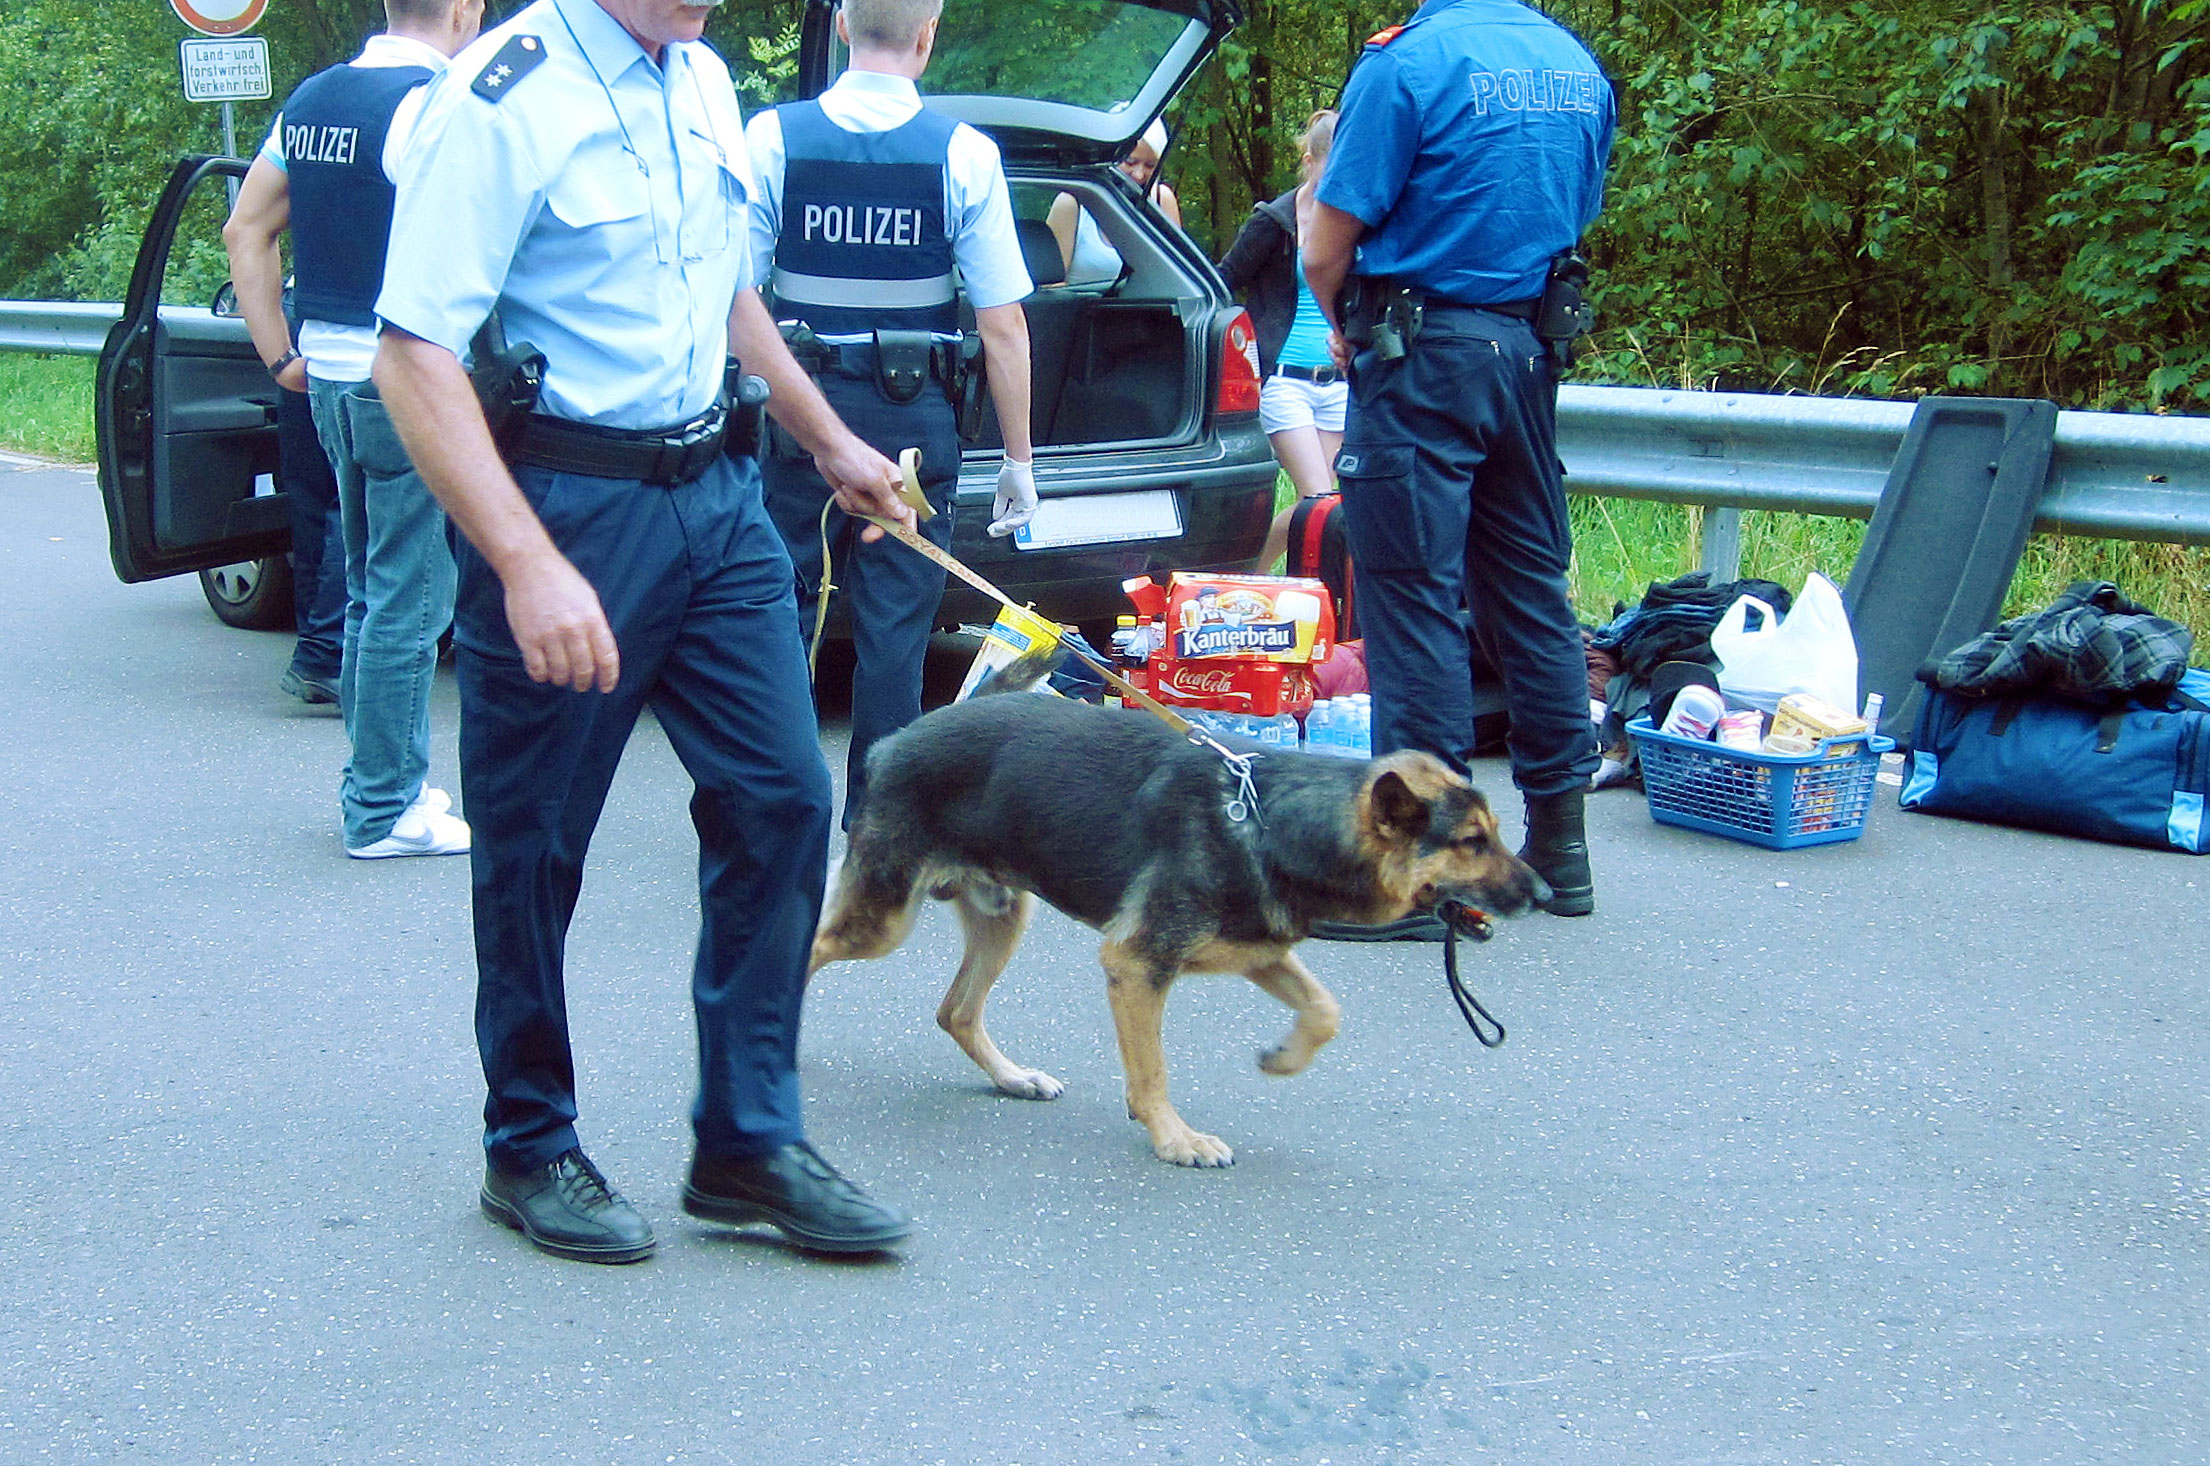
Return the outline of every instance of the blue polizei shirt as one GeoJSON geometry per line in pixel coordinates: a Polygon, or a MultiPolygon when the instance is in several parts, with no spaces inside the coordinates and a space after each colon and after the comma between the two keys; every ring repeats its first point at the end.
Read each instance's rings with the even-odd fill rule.
{"type": "Polygon", "coordinates": [[[1318,198],[1368,224],[1354,271],[1388,278],[1463,305],[1525,300],[1541,293],[1550,257],[1574,244],[1598,214],[1615,119],[1614,95],[1595,58],[1563,27],[1514,0],[1429,0],[1402,29],[1371,41],[1350,77],[1318,198]]]}
{"type": "Polygon", "coordinates": [[[752,180],[740,112],[724,63],[702,42],[667,46],[661,66],[593,0],[538,0],[462,52],[435,86],[400,185],[378,316],[465,359],[472,336],[496,303],[509,341],[529,341],[548,358],[540,412],[611,427],[653,428],[688,420],[709,406],[721,388],[734,293],[750,276],[746,223],[752,180]]]}

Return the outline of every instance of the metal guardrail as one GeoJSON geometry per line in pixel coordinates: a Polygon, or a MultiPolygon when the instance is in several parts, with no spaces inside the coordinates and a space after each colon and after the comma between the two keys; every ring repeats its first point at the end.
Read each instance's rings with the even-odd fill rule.
{"type": "MultiPolygon", "coordinates": [[[[1559,395],[1560,450],[1575,494],[1663,501],[1722,509],[1758,509],[1870,518],[1915,409],[1909,402],[1569,385],[1559,395]]],[[[2050,468],[2035,529],[2108,538],[2210,544],[2210,418],[2059,411],[2050,468]]],[[[96,355],[121,308],[115,304],[0,301],[0,350],[96,355]]]]}

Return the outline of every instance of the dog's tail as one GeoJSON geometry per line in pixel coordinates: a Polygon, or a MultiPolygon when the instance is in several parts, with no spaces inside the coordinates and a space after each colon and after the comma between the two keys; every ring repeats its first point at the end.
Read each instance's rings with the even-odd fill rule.
{"type": "Polygon", "coordinates": [[[1056,640],[1033,642],[1011,662],[986,674],[969,695],[969,699],[995,694],[1032,691],[1053,674],[1064,654],[1064,649],[1056,640]]]}

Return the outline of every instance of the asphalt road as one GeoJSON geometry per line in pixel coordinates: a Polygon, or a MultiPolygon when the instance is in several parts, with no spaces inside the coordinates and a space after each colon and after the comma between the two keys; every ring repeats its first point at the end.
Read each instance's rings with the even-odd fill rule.
{"type": "MultiPolygon", "coordinates": [[[[849,1173],[918,1216],[918,1236],[895,1260],[825,1263],[679,1213],[694,1051],[686,983],[696,901],[684,779],[656,729],[639,730],[600,829],[570,950],[587,1145],[661,1234],[652,1262],[613,1270],[550,1260],[483,1219],[465,861],[348,862],[337,839],[341,728],[276,693],[289,639],[221,628],[190,581],[115,583],[91,473],[0,463],[0,1113],[15,1177],[0,1234],[0,1461],[347,1462],[1210,1463],[2198,1462],[2210,1455],[2210,1236],[2206,862],[1901,814],[1886,788],[1861,841],[1783,855],[1654,825],[1631,790],[1594,798],[1600,913],[1511,923],[1469,960],[1471,983],[1512,1032],[1498,1052],[1476,1046],[1448,1003],[1435,947],[1307,947],[1346,1009],[1344,1034],[1302,1077],[1267,1080],[1253,1059],[1286,1025],[1281,1009],[1236,979],[1190,981],[1170,1005],[1167,1048],[1183,1113],[1237,1147],[1225,1172],[1163,1166],[1122,1112],[1117,1061],[1090,934],[1047,914],[999,989],[991,1026],[1010,1053],[1068,1081],[1055,1104],[999,1099],[931,1020],[956,948],[940,910],[896,959],[826,973],[810,996],[803,1057],[813,1136],[849,1173]]],[[[452,780],[453,688],[439,678],[438,774],[452,780]]]]}

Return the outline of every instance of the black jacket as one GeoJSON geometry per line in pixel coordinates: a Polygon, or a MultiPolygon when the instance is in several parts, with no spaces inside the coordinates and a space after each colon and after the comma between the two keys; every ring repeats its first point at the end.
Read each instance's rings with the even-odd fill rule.
{"type": "Polygon", "coordinates": [[[1296,189],[1256,205],[1218,267],[1231,292],[1243,298],[1254,321],[1263,374],[1271,375],[1280,350],[1295,319],[1300,284],[1296,270],[1296,189]]]}

